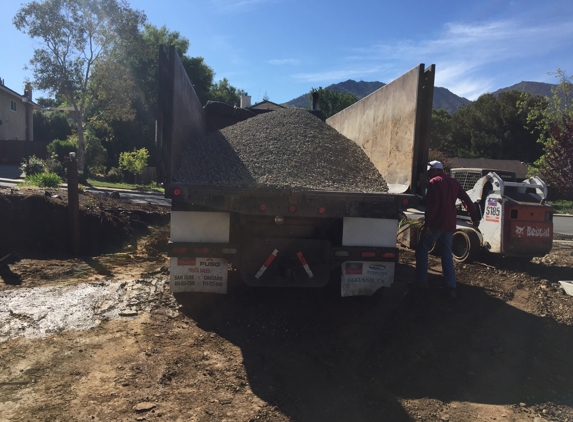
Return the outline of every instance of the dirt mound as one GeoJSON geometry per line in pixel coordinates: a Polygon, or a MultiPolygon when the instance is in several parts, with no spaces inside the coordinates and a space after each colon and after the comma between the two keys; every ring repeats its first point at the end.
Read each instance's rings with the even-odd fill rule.
{"type": "Polygon", "coordinates": [[[384,192],[388,190],[386,182],[359,146],[316,117],[304,110],[287,109],[262,114],[212,133],[203,139],[191,140],[184,155],[177,177],[182,183],[236,187],[261,187],[341,191],[384,192]]]}
{"type": "MultiPolygon", "coordinates": [[[[70,227],[67,192],[62,190],[49,191],[33,189],[8,189],[0,192],[0,253],[3,257],[7,253],[15,251],[24,256],[58,256],[67,254],[70,249],[70,227]]],[[[120,250],[134,235],[146,233],[150,224],[166,224],[168,220],[169,210],[158,206],[149,205],[145,206],[133,204],[128,201],[89,193],[79,194],[80,213],[80,224],[81,254],[96,255],[120,250]]]]}

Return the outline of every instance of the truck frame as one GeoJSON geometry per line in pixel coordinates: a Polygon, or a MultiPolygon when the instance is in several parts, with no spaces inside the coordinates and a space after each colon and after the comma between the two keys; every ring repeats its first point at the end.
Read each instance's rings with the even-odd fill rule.
{"type": "Polygon", "coordinates": [[[250,188],[190,185],[176,181],[175,174],[188,139],[205,136],[215,125],[197,98],[174,47],[170,47],[168,52],[162,45],[159,52],[159,90],[158,145],[161,161],[158,173],[165,186],[165,196],[172,200],[171,231],[169,246],[171,290],[177,296],[183,294],[227,293],[230,281],[258,287],[322,287],[331,281],[341,283],[341,296],[372,295],[377,289],[392,285],[398,254],[396,239],[397,227],[404,209],[416,206],[420,194],[425,188],[428,134],[432,103],[435,66],[425,67],[421,64],[391,83],[325,121],[348,138],[359,144],[390,186],[390,193],[340,192],[296,189],[250,188]]]}

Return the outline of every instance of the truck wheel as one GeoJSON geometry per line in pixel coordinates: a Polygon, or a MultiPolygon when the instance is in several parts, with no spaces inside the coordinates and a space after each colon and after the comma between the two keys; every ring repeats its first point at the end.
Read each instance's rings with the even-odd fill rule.
{"type": "Polygon", "coordinates": [[[452,243],[452,252],[455,263],[469,263],[475,260],[479,254],[480,248],[480,243],[478,235],[474,232],[470,230],[459,230],[454,232],[452,243]]]}

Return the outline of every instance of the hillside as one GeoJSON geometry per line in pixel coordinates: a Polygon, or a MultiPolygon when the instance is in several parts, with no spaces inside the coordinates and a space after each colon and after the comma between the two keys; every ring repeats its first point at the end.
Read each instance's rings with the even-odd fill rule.
{"type": "Polygon", "coordinates": [[[552,94],[551,90],[556,86],[553,84],[538,82],[523,81],[508,87],[502,88],[494,92],[495,96],[503,92],[511,90],[516,90],[529,93],[534,95],[538,95],[545,96],[551,98],[552,94]]]}
{"type": "MultiPolygon", "coordinates": [[[[471,101],[463,97],[457,95],[445,88],[435,86],[434,90],[433,109],[445,109],[448,113],[452,114],[461,107],[470,103],[471,101]]],[[[366,96],[385,85],[383,82],[370,82],[347,80],[347,81],[327,86],[328,90],[353,93],[360,99],[366,96]]],[[[534,95],[540,95],[550,97],[552,96],[551,89],[556,85],[545,83],[523,81],[515,85],[497,90],[493,94],[498,95],[499,93],[511,90],[516,90],[530,93],[534,95]]],[[[306,108],[310,108],[310,101],[306,93],[286,103],[286,105],[293,107],[306,108]]]]}
{"type": "MultiPolygon", "coordinates": [[[[373,82],[367,82],[361,81],[357,82],[353,80],[347,80],[347,81],[327,86],[328,90],[351,93],[355,95],[360,99],[370,94],[376,90],[384,86],[385,84],[377,81],[373,82]]],[[[457,96],[445,88],[435,87],[434,94],[433,109],[443,108],[451,114],[460,107],[471,102],[465,98],[457,96]]],[[[286,105],[293,107],[306,108],[310,108],[310,101],[307,94],[304,94],[286,103],[286,105]]]]}

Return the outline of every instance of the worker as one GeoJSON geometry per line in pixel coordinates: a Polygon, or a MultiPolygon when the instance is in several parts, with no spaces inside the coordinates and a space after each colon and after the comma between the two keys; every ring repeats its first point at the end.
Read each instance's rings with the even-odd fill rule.
{"type": "Polygon", "coordinates": [[[447,288],[447,294],[451,297],[456,297],[456,279],[452,253],[451,251],[453,235],[456,228],[457,217],[456,200],[460,199],[471,217],[474,227],[479,227],[479,221],[475,206],[458,181],[445,174],[442,163],[438,161],[431,161],[427,168],[429,181],[426,198],[425,220],[416,249],[416,277],[418,286],[425,289],[429,287],[427,282],[428,276],[428,254],[435,242],[439,245],[441,252],[441,261],[443,274],[447,288]]]}

